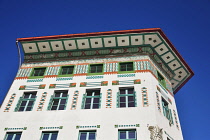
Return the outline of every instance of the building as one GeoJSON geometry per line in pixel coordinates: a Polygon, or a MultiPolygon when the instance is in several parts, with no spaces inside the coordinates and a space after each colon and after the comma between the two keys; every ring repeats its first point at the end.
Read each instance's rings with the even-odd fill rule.
{"type": "Polygon", "coordinates": [[[143,29],[105,32],[74,34],[50,36],[22,38],[17,39],[24,52],[24,60],[10,89],[3,102],[0,112],[1,123],[0,128],[0,140],[7,140],[27,140],[67,140],[171,140],[183,140],[183,138],[174,96],[181,87],[193,76],[193,72],[159,27],[151,29],[143,29]]]}

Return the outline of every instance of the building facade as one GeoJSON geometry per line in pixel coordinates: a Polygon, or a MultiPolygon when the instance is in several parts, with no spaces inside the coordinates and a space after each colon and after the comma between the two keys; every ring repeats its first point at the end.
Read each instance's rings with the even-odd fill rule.
{"type": "Polygon", "coordinates": [[[183,138],[174,96],[177,91],[193,76],[193,72],[164,34],[160,28],[146,29],[106,32],[77,34],[24,38],[17,39],[24,52],[24,60],[10,89],[7,94],[1,107],[0,114],[1,121],[0,130],[0,139],[5,140],[85,140],[182,140],[183,138]]]}

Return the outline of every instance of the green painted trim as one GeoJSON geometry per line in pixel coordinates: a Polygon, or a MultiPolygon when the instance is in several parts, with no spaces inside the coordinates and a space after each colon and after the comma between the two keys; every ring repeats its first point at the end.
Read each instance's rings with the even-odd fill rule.
{"type": "Polygon", "coordinates": [[[29,79],[35,79],[40,78],[44,78],[45,74],[46,76],[47,67],[35,67],[33,68],[32,69],[30,75],[28,78],[29,79]],[[35,70],[37,68],[45,68],[45,72],[44,72],[43,76],[32,76],[34,72],[34,68],[35,70]]]}

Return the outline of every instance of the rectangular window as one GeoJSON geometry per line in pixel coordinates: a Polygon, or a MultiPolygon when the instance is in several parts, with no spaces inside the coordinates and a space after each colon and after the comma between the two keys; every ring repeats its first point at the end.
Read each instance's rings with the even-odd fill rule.
{"type": "Polygon", "coordinates": [[[7,132],[6,136],[4,140],[20,140],[21,136],[22,133],[20,132],[7,132]]]}
{"type": "Polygon", "coordinates": [[[118,137],[119,135],[119,140],[136,140],[137,138],[136,134],[136,130],[119,130],[118,133],[119,131],[118,137]]]}
{"type": "Polygon", "coordinates": [[[66,75],[73,74],[74,66],[62,66],[61,68],[60,75],[66,75]]]}
{"type": "Polygon", "coordinates": [[[56,131],[52,132],[42,132],[41,140],[57,140],[57,138],[58,132],[56,131]]]}
{"type": "Polygon", "coordinates": [[[133,62],[126,62],[124,63],[120,63],[120,71],[133,71],[133,62]]]}
{"type": "Polygon", "coordinates": [[[135,92],[133,87],[121,87],[123,88],[119,88],[120,93],[119,91],[118,96],[118,105],[120,108],[127,107],[135,107],[135,92]]]}
{"type": "Polygon", "coordinates": [[[92,64],[90,65],[90,69],[89,73],[102,73],[103,71],[103,64],[92,64]]]}
{"type": "Polygon", "coordinates": [[[163,113],[166,118],[171,122],[169,122],[171,126],[172,123],[173,125],[173,120],[172,116],[171,109],[169,109],[169,105],[167,101],[163,98],[162,99],[162,103],[163,113]]]}
{"type": "Polygon", "coordinates": [[[96,131],[80,131],[79,136],[79,140],[96,140],[96,131]]]}
{"type": "Polygon", "coordinates": [[[50,105],[48,109],[51,110],[65,110],[68,97],[68,90],[57,90],[59,91],[55,91],[53,96],[51,98],[50,105]]]}
{"type": "Polygon", "coordinates": [[[158,79],[159,83],[165,88],[166,88],[166,83],[164,77],[158,72],[157,71],[158,79]]]}
{"type": "Polygon", "coordinates": [[[86,92],[86,94],[84,94],[83,101],[84,105],[83,103],[83,109],[96,109],[100,108],[100,89],[87,89],[86,92]]]}
{"type": "Polygon", "coordinates": [[[36,93],[38,92],[26,92],[22,95],[24,96],[22,98],[21,96],[19,100],[16,108],[15,111],[31,111],[33,108],[33,106],[35,102],[36,98],[36,93]]]}
{"type": "Polygon", "coordinates": [[[46,68],[45,67],[43,68],[34,68],[31,76],[44,76],[46,68]]]}

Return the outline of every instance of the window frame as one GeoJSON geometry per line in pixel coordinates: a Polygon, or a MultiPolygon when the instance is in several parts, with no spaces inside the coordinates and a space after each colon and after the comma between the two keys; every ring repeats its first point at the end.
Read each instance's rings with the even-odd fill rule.
{"type": "Polygon", "coordinates": [[[49,100],[48,110],[53,111],[54,111],[57,110],[55,111],[60,110],[65,110],[67,105],[68,101],[69,94],[68,93],[70,91],[66,90],[55,90],[53,95],[51,97],[50,102],[49,100]],[[63,104],[61,104],[61,100],[63,99],[67,100],[66,101],[64,105],[64,108],[65,109],[59,109],[60,105],[63,105],[63,104]],[[59,101],[56,109],[53,109],[51,108],[56,105],[53,104],[55,99],[56,101],[58,98],[59,101]],[[61,93],[59,97],[55,97],[56,93],[56,92],[60,92],[61,93]],[[61,92],[67,92],[67,95],[66,97],[62,97],[63,93],[61,92]]]}
{"type": "Polygon", "coordinates": [[[117,107],[120,108],[131,108],[128,106],[129,104],[128,97],[131,96],[133,96],[134,100],[133,99],[134,104],[135,105],[130,107],[136,107],[136,95],[135,88],[133,87],[119,87],[119,90],[117,100],[118,100],[117,103],[117,107]],[[120,89],[126,89],[127,91],[127,93],[125,90],[125,94],[120,94],[120,89]],[[131,89],[133,89],[133,94],[128,94],[128,88],[129,89],[133,88],[131,89]],[[120,97],[125,97],[125,102],[121,102],[120,99],[120,97]],[[121,103],[125,103],[126,105],[125,107],[121,107],[120,104],[121,103]]]}
{"type": "Polygon", "coordinates": [[[157,71],[157,75],[158,81],[165,89],[166,87],[166,81],[164,77],[163,78],[162,74],[159,74],[161,73],[157,71]]]}
{"type": "Polygon", "coordinates": [[[72,77],[74,75],[75,65],[65,65],[60,67],[58,77],[72,77]],[[73,69],[72,74],[62,74],[62,68],[64,67],[73,67],[73,69]]]}
{"type": "Polygon", "coordinates": [[[122,129],[118,130],[118,140],[137,140],[137,134],[136,129],[122,129]],[[133,139],[132,137],[131,139],[127,136],[129,136],[129,133],[127,133],[131,131],[134,131],[135,133],[135,138],[133,139]],[[120,136],[120,132],[126,132],[126,138],[125,139],[121,139],[120,136]]]}
{"type": "Polygon", "coordinates": [[[34,91],[30,92],[24,92],[22,98],[21,96],[16,106],[15,111],[17,112],[32,111],[33,109],[33,107],[35,103],[37,97],[36,94],[37,96],[37,91],[34,91]],[[31,106],[31,110],[26,110],[29,106],[28,105],[30,101],[33,101],[33,104],[31,106]],[[31,93],[29,96],[29,98],[24,98],[26,94],[27,93],[31,93]],[[23,101],[26,101],[26,105],[22,106],[21,105],[23,101]],[[35,94],[35,97],[33,98],[31,98],[32,94],[35,94]],[[22,111],[19,109],[22,107],[24,107],[24,110],[22,111]]]}
{"type": "Polygon", "coordinates": [[[162,97],[161,96],[162,100],[161,98],[163,112],[163,114],[169,121],[171,126],[172,123],[173,125],[173,119],[171,109],[169,107],[169,103],[162,97]],[[166,106],[163,104],[168,104],[166,106]]]}
{"type": "Polygon", "coordinates": [[[84,94],[83,94],[82,109],[100,109],[101,105],[101,89],[99,88],[95,88],[97,89],[86,89],[86,93],[84,94]],[[94,92],[92,92],[92,96],[87,96],[87,91],[92,91],[90,90],[94,91],[92,90],[99,90],[99,95],[94,95],[93,96],[94,92]],[[86,102],[87,99],[91,99],[90,108],[85,108],[86,102]],[[100,101],[96,104],[98,104],[98,108],[93,108],[93,105],[97,103],[94,103],[94,99],[98,98],[99,100],[100,101]]]}
{"type": "Polygon", "coordinates": [[[88,130],[90,131],[86,130],[88,131],[79,131],[79,133],[78,140],[80,140],[81,133],[87,133],[86,136],[86,140],[89,140],[89,135],[90,133],[94,133],[95,135],[95,140],[96,140],[96,136],[97,136],[96,130],[88,130]]]}
{"type": "Polygon", "coordinates": [[[93,64],[89,64],[88,69],[88,75],[103,75],[104,71],[104,64],[102,63],[97,63],[93,64]],[[94,65],[102,65],[102,71],[100,72],[91,73],[91,66],[93,66],[94,65]]]}
{"type": "Polygon", "coordinates": [[[41,137],[40,140],[44,140],[43,139],[44,134],[51,134],[49,136],[51,137],[48,137],[48,140],[51,140],[52,134],[57,134],[56,140],[57,140],[58,136],[58,131],[42,131],[41,137]]]}
{"type": "Polygon", "coordinates": [[[128,61],[126,62],[119,62],[118,65],[118,72],[119,74],[128,73],[134,73],[135,72],[135,68],[134,63],[133,61],[128,61]],[[131,69],[133,70],[125,71],[121,71],[121,64],[125,64],[123,63],[132,63],[133,68],[131,69]]]}
{"type": "Polygon", "coordinates": [[[5,136],[4,140],[7,140],[9,134],[15,134],[12,136],[12,140],[14,140],[15,139],[17,134],[20,134],[20,139],[19,140],[21,139],[22,133],[23,132],[7,132],[5,136]],[[14,138],[14,136],[15,136],[15,137],[14,138]]]}
{"type": "Polygon", "coordinates": [[[31,72],[29,77],[27,78],[31,79],[44,78],[45,75],[47,70],[47,67],[34,67],[31,72]],[[41,76],[34,76],[35,70],[35,69],[39,69],[40,68],[45,68],[44,74],[41,76]]]}

